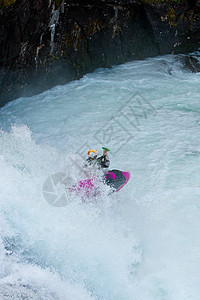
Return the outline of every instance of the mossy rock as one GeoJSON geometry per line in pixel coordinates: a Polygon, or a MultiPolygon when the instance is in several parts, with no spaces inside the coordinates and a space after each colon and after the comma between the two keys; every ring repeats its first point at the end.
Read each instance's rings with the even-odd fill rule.
{"type": "Polygon", "coordinates": [[[0,8],[8,7],[12,5],[17,1],[15,0],[0,0],[0,8]]]}

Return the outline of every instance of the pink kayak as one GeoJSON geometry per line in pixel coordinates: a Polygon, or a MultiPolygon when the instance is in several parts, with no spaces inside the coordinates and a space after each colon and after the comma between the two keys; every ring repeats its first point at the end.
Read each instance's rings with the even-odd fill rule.
{"type": "MultiPolygon", "coordinates": [[[[128,182],[130,178],[130,174],[129,172],[125,172],[118,170],[111,170],[104,174],[103,179],[103,180],[107,185],[111,187],[114,192],[117,192],[123,188],[128,182]]],[[[79,181],[78,183],[70,188],[68,189],[72,192],[74,191],[78,193],[82,193],[82,195],[87,197],[88,198],[99,195],[100,193],[100,189],[99,191],[98,184],[99,180],[98,179],[94,177],[94,178],[87,179],[79,181]]]]}

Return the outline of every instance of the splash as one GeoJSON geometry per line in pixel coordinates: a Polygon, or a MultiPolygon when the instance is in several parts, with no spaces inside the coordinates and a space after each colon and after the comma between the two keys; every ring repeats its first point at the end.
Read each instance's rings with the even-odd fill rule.
{"type": "Polygon", "coordinates": [[[126,227],[119,223],[112,214],[112,207],[114,199],[104,199],[100,202],[83,203],[82,198],[77,196],[68,206],[60,208],[50,205],[44,198],[42,194],[42,186],[47,176],[61,169],[67,173],[71,170],[72,176],[76,177],[78,171],[70,166],[70,160],[53,147],[35,143],[30,130],[27,125],[12,127],[10,132],[0,131],[1,154],[0,165],[1,171],[0,180],[2,220],[8,225],[1,231],[2,249],[2,264],[6,267],[9,263],[10,269],[8,274],[3,274],[0,283],[0,290],[4,296],[9,290],[10,295],[16,294],[20,297],[24,296],[53,299],[54,295],[60,299],[68,297],[79,299],[101,298],[120,299],[132,294],[130,274],[141,260],[140,246],[134,236],[128,232],[126,227]],[[120,289],[120,284],[126,285],[126,291],[120,289]],[[117,253],[112,249],[120,249],[117,253]],[[118,272],[118,276],[112,276],[118,272]],[[65,285],[65,289],[61,288],[65,285]]]}
{"type": "Polygon", "coordinates": [[[178,56],[164,56],[130,63],[86,75],[83,79],[53,89],[31,98],[22,98],[10,103],[0,110],[0,169],[0,229],[0,254],[1,271],[0,290],[5,295],[7,289],[12,293],[34,297],[37,293],[39,299],[101,299],[168,300],[200,299],[199,278],[200,262],[199,258],[200,232],[199,215],[200,183],[199,106],[199,75],[184,72],[178,56]],[[131,173],[129,184],[115,195],[108,195],[102,186],[103,197],[87,204],[76,194],[66,207],[55,207],[44,199],[42,189],[46,179],[59,172],[69,175],[73,180],[85,178],[82,171],[80,157],[86,158],[87,150],[93,148],[101,151],[101,146],[107,146],[111,151],[111,168],[125,170],[131,173]],[[129,98],[132,102],[127,106],[129,98]],[[134,98],[139,93],[140,97],[134,98]]]}

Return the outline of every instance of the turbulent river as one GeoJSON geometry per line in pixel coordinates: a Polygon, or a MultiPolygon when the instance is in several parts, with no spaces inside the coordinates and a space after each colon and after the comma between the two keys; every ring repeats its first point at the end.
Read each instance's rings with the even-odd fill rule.
{"type": "Polygon", "coordinates": [[[157,300],[200,300],[200,104],[200,74],[192,74],[183,69],[179,56],[164,56],[128,63],[108,69],[101,69],[79,80],[52,89],[31,98],[20,98],[8,104],[0,110],[0,281],[0,299],[50,299],[157,300]],[[60,174],[65,174],[69,186],[84,175],[83,160],[87,158],[87,149],[96,148],[101,155],[101,146],[110,147],[111,169],[118,169],[131,172],[131,179],[125,187],[117,193],[109,194],[107,185],[101,185],[101,196],[86,202],[78,194],[72,197],[63,184],[58,184],[52,180],[60,174]],[[50,188],[49,194],[58,197],[60,192],[68,201],[59,207],[47,197],[43,190],[50,188]]]}

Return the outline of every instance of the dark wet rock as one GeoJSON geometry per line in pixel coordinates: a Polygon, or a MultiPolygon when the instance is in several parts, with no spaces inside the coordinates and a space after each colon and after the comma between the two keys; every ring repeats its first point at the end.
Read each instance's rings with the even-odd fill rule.
{"type": "Polygon", "coordinates": [[[186,53],[198,49],[200,44],[200,1],[177,1],[129,0],[95,0],[91,1],[79,0],[20,0],[16,1],[12,0],[15,4],[0,9],[0,105],[20,96],[29,96],[41,92],[58,84],[63,84],[71,80],[77,79],[99,67],[110,67],[115,64],[119,64],[130,60],[141,59],[151,56],[170,53],[186,53]]]}
{"type": "Polygon", "coordinates": [[[195,73],[200,72],[200,60],[195,57],[191,56],[190,57],[189,55],[184,57],[183,56],[182,61],[184,68],[191,72],[195,73]]]}

